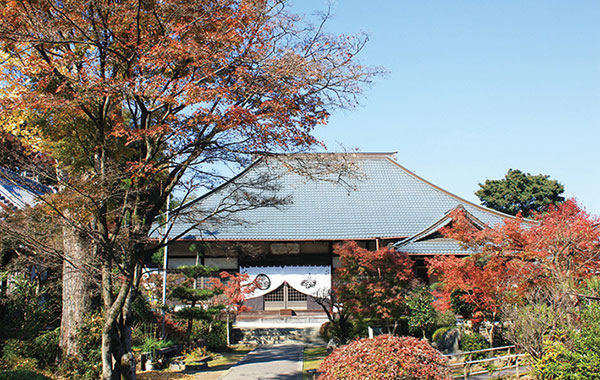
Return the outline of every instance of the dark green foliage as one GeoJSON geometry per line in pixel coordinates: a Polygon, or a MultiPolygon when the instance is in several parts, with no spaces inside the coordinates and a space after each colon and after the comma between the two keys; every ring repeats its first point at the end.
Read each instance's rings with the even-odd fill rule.
{"type": "MultiPolygon", "coordinates": [[[[463,334],[461,337],[459,345],[460,345],[460,350],[464,352],[469,351],[475,351],[490,348],[489,342],[485,337],[480,334],[476,333],[469,334],[463,334]]],[[[472,356],[473,359],[477,360],[485,357],[487,353],[479,353],[472,356]]]]}
{"type": "Polygon", "coordinates": [[[453,327],[447,326],[445,327],[441,327],[435,330],[435,331],[432,335],[432,342],[436,342],[440,340],[446,332],[452,328],[453,327]]]}
{"type": "Polygon", "coordinates": [[[187,278],[198,278],[204,276],[209,276],[216,272],[217,272],[217,268],[207,266],[199,265],[192,266],[181,266],[177,268],[177,272],[183,274],[187,278]]]}
{"type": "Polygon", "coordinates": [[[466,319],[470,319],[474,310],[475,306],[472,304],[465,301],[462,297],[466,292],[457,289],[452,292],[450,296],[451,306],[453,312],[461,316],[466,319]]]}
{"type": "Polygon", "coordinates": [[[151,308],[147,298],[143,296],[138,294],[134,299],[132,303],[132,314],[133,324],[136,325],[142,323],[156,323],[157,317],[151,308]]]}
{"type": "Polygon", "coordinates": [[[196,289],[185,284],[193,280],[205,276],[210,276],[216,272],[215,268],[199,265],[194,266],[184,266],[177,268],[177,272],[183,274],[186,278],[186,282],[171,291],[171,297],[179,300],[186,304],[183,308],[174,312],[175,318],[187,321],[186,344],[190,346],[190,341],[193,329],[194,321],[202,321],[211,324],[226,306],[214,303],[214,297],[222,294],[223,290],[219,288],[214,288],[196,289]]]}
{"type": "Polygon", "coordinates": [[[147,337],[154,337],[160,326],[157,322],[161,316],[155,314],[151,309],[147,298],[139,294],[132,302],[132,345],[137,346],[141,345],[147,337]]]}
{"type": "Polygon", "coordinates": [[[152,254],[150,259],[152,263],[157,265],[157,266],[162,268],[164,263],[164,248],[160,248],[152,254]]]}
{"type": "MultiPolygon", "coordinates": [[[[3,342],[1,361],[4,368],[11,369],[35,370],[48,368],[54,365],[58,350],[58,346],[60,315],[60,287],[56,287],[56,278],[49,277],[47,272],[40,273],[28,267],[28,274],[22,275],[13,273],[10,277],[10,292],[0,298],[0,342],[3,342]]],[[[2,273],[8,276],[8,271],[2,273]]]]}
{"type": "Polygon", "coordinates": [[[406,299],[406,306],[408,307],[409,313],[406,318],[410,334],[418,337],[425,338],[431,335],[435,329],[438,313],[432,305],[434,300],[432,295],[427,287],[422,286],[414,289],[410,292],[406,299]]]}
{"type": "Polygon", "coordinates": [[[207,308],[195,306],[197,307],[186,307],[180,310],[174,312],[175,317],[179,319],[186,320],[191,320],[189,319],[198,320],[209,320],[220,313],[223,309],[223,306],[205,307],[207,308]]]}
{"type": "Polygon", "coordinates": [[[325,322],[320,326],[319,333],[322,339],[326,342],[328,342],[332,337],[332,323],[330,322],[325,322]]]}
{"type": "Polygon", "coordinates": [[[344,335],[348,341],[358,338],[364,337],[368,335],[368,328],[369,324],[368,321],[355,319],[351,319],[343,322],[343,327],[338,323],[326,322],[322,324],[320,328],[319,333],[322,339],[327,342],[332,338],[339,340],[340,332],[335,330],[342,328],[346,329],[344,335]]]}
{"type": "Polygon", "coordinates": [[[11,278],[11,292],[5,297],[0,298],[0,324],[2,327],[0,330],[0,339],[4,339],[15,338],[25,340],[30,340],[37,336],[48,328],[53,328],[59,325],[60,307],[59,301],[60,297],[57,289],[51,286],[49,288],[45,283],[41,283],[38,279],[31,280],[23,276],[18,275],[11,278]]]}
{"type": "Polygon", "coordinates": [[[4,344],[2,351],[2,361],[7,368],[16,368],[35,369],[48,368],[53,365],[57,355],[58,349],[58,341],[60,332],[58,328],[54,330],[41,333],[38,337],[30,340],[8,339],[4,344]]]}
{"type": "MultiPolygon", "coordinates": [[[[209,350],[224,350],[227,346],[227,322],[225,321],[217,320],[210,322],[203,320],[195,322],[192,335],[192,339],[201,343],[209,350]]],[[[231,329],[231,322],[230,327],[231,329]]]]}
{"type": "Polygon", "coordinates": [[[550,205],[557,205],[563,203],[565,199],[561,195],[564,191],[564,187],[555,180],[551,180],[548,175],[532,175],[528,173],[524,173],[518,170],[509,169],[504,179],[496,180],[486,180],[484,184],[479,184],[481,189],[475,192],[482,202],[483,205],[511,215],[515,215],[520,211],[523,217],[527,217],[531,216],[533,212],[542,212],[547,210],[550,205]]]}
{"type": "Polygon", "coordinates": [[[182,301],[188,303],[203,301],[209,300],[215,296],[222,294],[222,291],[218,289],[196,289],[185,287],[178,287],[173,289],[171,293],[172,297],[182,301]]]}
{"type": "Polygon", "coordinates": [[[29,342],[29,353],[32,357],[37,359],[42,369],[43,368],[47,368],[53,365],[57,356],[59,348],[58,348],[60,333],[60,327],[50,331],[44,332],[29,342]]]}
{"type": "Polygon", "coordinates": [[[36,372],[28,370],[14,370],[10,371],[4,371],[0,372],[0,380],[52,380],[51,378],[36,372]]]}
{"type": "Polygon", "coordinates": [[[143,343],[143,344],[135,348],[139,348],[142,352],[151,352],[164,348],[169,347],[174,345],[174,342],[170,340],[164,340],[158,339],[151,337],[147,337],[143,343]]]}
{"type": "Polygon", "coordinates": [[[26,340],[10,339],[5,342],[2,352],[2,361],[10,368],[27,362],[33,364],[35,369],[42,368],[47,368],[54,364],[58,350],[58,341],[60,333],[59,328],[51,331],[41,333],[38,337],[30,340],[26,340]]]}

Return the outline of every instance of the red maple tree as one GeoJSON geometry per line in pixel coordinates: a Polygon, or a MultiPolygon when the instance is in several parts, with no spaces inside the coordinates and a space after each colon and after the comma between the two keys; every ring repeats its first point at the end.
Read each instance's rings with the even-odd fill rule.
{"type": "Polygon", "coordinates": [[[519,216],[506,219],[503,224],[487,228],[480,229],[471,223],[463,210],[458,209],[452,213],[453,224],[441,232],[447,237],[455,239],[475,249],[477,253],[464,257],[439,257],[428,260],[430,274],[438,275],[442,285],[438,292],[438,306],[448,308],[453,294],[458,294],[463,301],[473,306],[475,320],[487,319],[492,320],[496,318],[502,305],[519,302],[529,293],[540,287],[560,287],[576,293],[586,278],[596,275],[600,269],[600,219],[582,210],[573,199],[561,205],[550,207],[548,212],[535,215],[533,221],[525,220],[519,216]]]}
{"type": "Polygon", "coordinates": [[[391,248],[382,248],[376,251],[371,251],[361,247],[355,242],[348,242],[335,247],[334,251],[340,258],[341,266],[334,273],[334,291],[340,303],[354,315],[360,318],[371,318],[376,321],[396,322],[399,317],[406,314],[405,299],[414,276],[413,269],[414,262],[404,253],[391,248]]]}

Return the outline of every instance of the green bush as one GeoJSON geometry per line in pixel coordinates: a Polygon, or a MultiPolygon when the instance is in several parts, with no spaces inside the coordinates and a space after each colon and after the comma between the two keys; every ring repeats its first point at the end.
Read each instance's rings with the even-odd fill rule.
{"type": "Polygon", "coordinates": [[[29,344],[29,355],[34,358],[37,359],[42,368],[46,368],[53,365],[57,356],[59,347],[60,328],[53,329],[55,330],[45,332],[32,340],[29,344]]]}
{"type": "Polygon", "coordinates": [[[170,340],[162,340],[151,337],[147,337],[141,346],[139,346],[135,347],[139,349],[143,352],[151,352],[164,348],[169,347],[174,345],[174,342],[170,340]]]}
{"type": "Polygon", "coordinates": [[[448,326],[445,327],[441,327],[435,330],[435,331],[432,335],[432,341],[435,342],[436,342],[441,339],[446,332],[452,328],[448,326]]]}
{"type": "Polygon", "coordinates": [[[61,312],[60,297],[60,293],[55,286],[46,286],[50,279],[43,283],[39,281],[31,281],[27,276],[19,275],[15,275],[11,280],[11,291],[5,296],[0,298],[0,341],[2,341],[13,338],[24,340],[31,340],[47,329],[56,327],[61,312]]]}
{"type": "Polygon", "coordinates": [[[452,328],[456,326],[456,316],[454,312],[450,310],[449,311],[443,312],[444,313],[438,311],[436,315],[436,328],[447,327],[448,327],[452,328]]]}
{"type": "Polygon", "coordinates": [[[213,350],[222,349],[227,347],[227,338],[226,323],[228,322],[222,321],[216,321],[212,326],[212,328],[206,334],[204,338],[205,344],[209,350],[213,350]]]}
{"type": "Polygon", "coordinates": [[[322,339],[326,342],[328,342],[332,337],[332,326],[331,322],[325,322],[320,326],[319,333],[322,339]]]}
{"type": "Polygon", "coordinates": [[[468,319],[471,317],[474,310],[474,305],[465,301],[463,297],[467,292],[457,289],[452,292],[450,296],[451,307],[453,312],[462,316],[463,318],[468,319]]]}
{"type": "Polygon", "coordinates": [[[366,337],[368,334],[368,328],[369,322],[364,320],[355,319],[351,320],[347,320],[343,323],[339,322],[333,323],[329,321],[324,323],[320,326],[319,333],[322,339],[326,342],[333,338],[342,341],[341,336],[345,335],[348,341],[357,338],[366,337]]]}
{"type": "MultiPolygon", "coordinates": [[[[475,351],[490,348],[489,344],[486,338],[480,334],[476,333],[472,333],[470,334],[463,334],[461,338],[459,343],[461,351],[465,352],[468,351],[475,351]]],[[[487,355],[484,353],[479,353],[474,355],[473,354],[473,359],[480,359],[485,357],[487,355]]]]}
{"type": "Polygon", "coordinates": [[[2,352],[2,360],[7,369],[14,370],[31,370],[39,368],[39,364],[37,359],[30,357],[28,343],[29,342],[17,339],[9,339],[4,344],[2,352]]]}
{"type": "MultiPolygon", "coordinates": [[[[223,349],[227,347],[227,334],[226,321],[216,320],[211,323],[201,320],[195,320],[191,337],[193,341],[197,341],[200,344],[211,350],[223,349]]],[[[231,322],[230,327],[231,329],[231,322]]]]}
{"type": "Polygon", "coordinates": [[[406,299],[406,305],[409,312],[407,316],[405,317],[408,324],[409,333],[416,337],[423,338],[430,337],[436,327],[436,321],[438,314],[432,304],[434,300],[433,296],[427,286],[421,286],[411,290],[406,299]]]}
{"type": "Polygon", "coordinates": [[[0,372],[0,380],[52,380],[51,378],[46,376],[39,373],[28,370],[12,370],[10,371],[4,371],[0,372]]]}
{"type": "Polygon", "coordinates": [[[368,335],[368,321],[356,319],[352,319],[354,320],[351,320],[352,330],[351,329],[350,339],[353,339],[365,337],[368,335]]]}
{"type": "Polygon", "coordinates": [[[5,342],[2,352],[2,360],[8,368],[13,369],[19,368],[22,369],[32,369],[47,368],[53,365],[58,351],[59,327],[55,330],[44,332],[33,339],[29,340],[10,339],[5,342]]]}

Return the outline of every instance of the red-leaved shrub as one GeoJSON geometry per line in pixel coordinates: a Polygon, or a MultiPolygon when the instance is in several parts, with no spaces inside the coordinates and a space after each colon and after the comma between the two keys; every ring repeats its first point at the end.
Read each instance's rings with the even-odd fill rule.
{"type": "Polygon", "coordinates": [[[442,356],[440,352],[431,347],[426,341],[411,337],[397,337],[390,335],[381,335],[371,339],[360,339],[337,349],[324,359],[318,371],[322,373],[318,380],[362,380],[366,379],[397,380],[441,380],[450,379],[449,372],[446,365],[447,359],[442,356]]]}

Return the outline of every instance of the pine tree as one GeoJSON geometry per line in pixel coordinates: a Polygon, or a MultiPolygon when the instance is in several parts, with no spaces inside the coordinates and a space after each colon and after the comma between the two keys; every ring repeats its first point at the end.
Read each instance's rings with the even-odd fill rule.
{"type": "Polygon", "coordinates": [[[189,346],[191,342],[191,337],[194,321],[199,320],[206,321],[211,325],[217,315],[218,315],[225,309],[225,305],[216,303],[215,297],[223,293],[223,289],[212,286],[208,288],[196,289],[197,278],[212,276],[218,269],[201,265],[196,265],[192,266],[182,266],[177,268],[177,272],[181,274],[188,280],[194,280],[194,287],[186,286],[190,281],[185,281],[171,292],[171,296],[181,301],[187,305],[182,308],[175,311],[175,317],[179,319],[187,321],[186,340],[186,345],[189,346]]]}

